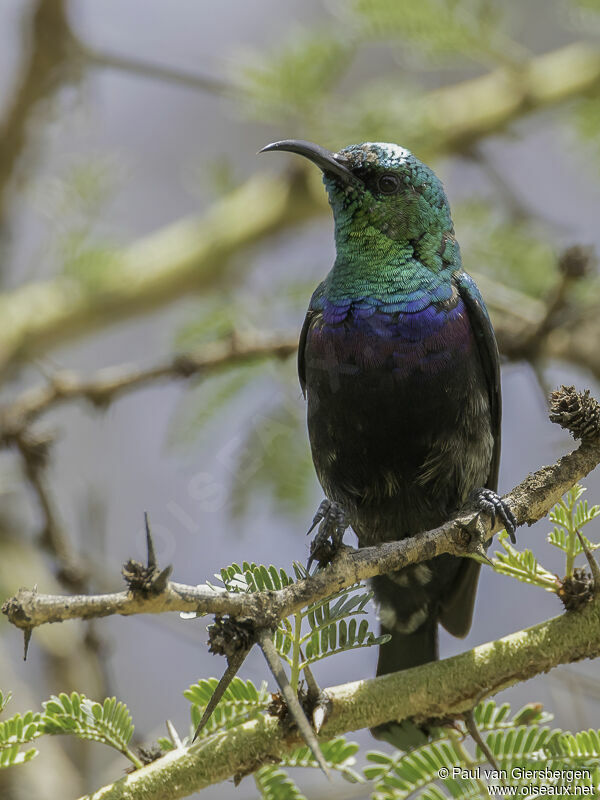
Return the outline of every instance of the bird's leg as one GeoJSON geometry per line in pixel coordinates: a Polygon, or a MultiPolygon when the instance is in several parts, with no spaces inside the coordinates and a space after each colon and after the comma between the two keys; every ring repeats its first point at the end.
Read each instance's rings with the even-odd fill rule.
{"type": "Polygon", "coordinates": [[[511,510],[508,506],[495,491],[483,487],[474,490],[471,494],[471,499],[478,510],[482,511],[490,516],[492,526],[495,526],[496,516],[501,519],[510,537],[512,543],[516,545],[516,538],[515,534],[517,526],[517,521],[511,510]]]}
{"type": "Polygon", "coordinates": [[[311,543],[310,554],[307,565],[308,571],[315,560],[320,567],[328,564],[334,557],[340,549],[345,531],[348,527],[345,513],[337,502],[324,499],[319,506],[307,534],[311,533],[318,524],[318,531],[311,543]]]}

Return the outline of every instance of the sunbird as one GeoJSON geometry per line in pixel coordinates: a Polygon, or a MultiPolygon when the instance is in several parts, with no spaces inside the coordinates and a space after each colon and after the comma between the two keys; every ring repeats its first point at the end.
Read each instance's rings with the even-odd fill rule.
{"type": "MultiPolygon", "coordinates": [[[[304,140],[286,140],[272,143],[261,151],[288,151],[303,156],[320,167],[334,217],[336,256],[333,268],[312,295],[300,337],[298,357],[299,382],[307,401],[308,430],[315,470],[326,497],[315,518],[326,535],[339,542],[346,526],[352,526],[361,547],[399,540],[439,526],[468,503],[502,519],[512,537],[516,526],[514,516],[496,493],[500,458],[501,392],[498,348],[486,307],[474,280],[463,270],[446,193],[434,172],[407,150],[395,144],[369,142],[348,146],[335,153],[304,140]]],[[[442,555],[371,580],[383,633],[391,633],[391,641],[380,647],[377,676],[420,665],[438,658],[438,623],[455,636],[464,637],[470,628],[480,566],[471,558],[442,555]]]]}

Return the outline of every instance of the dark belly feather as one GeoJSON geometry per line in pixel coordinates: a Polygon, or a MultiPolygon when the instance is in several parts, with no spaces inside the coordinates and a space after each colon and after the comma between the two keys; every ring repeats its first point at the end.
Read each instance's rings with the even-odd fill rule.
{"type": "Polygon", "coordinates": [[[415,337],[418,314],[410,315],[410,328],[396,317],[378,314],[375,320],[349,318],[331,326],[317,316],[308,333],[306,352],[306,374],[309,434],[316,470],[326,493],[345,508],[362,545],[401,538],[441,524],[464,502],[472,489],[486,484],[493,446],[489,405],[484,377],[466,313],[461,302],[445,316],[443,325],[430,326],[425,315],[420,338],[415,337]]]}
{"type": "MultiPolygon", "coordinates": [[[[471,491],[488,483],[494,447],[489,395],[478,351],[463,301],[455,295],[453,307],[439,310],[432,307],[410,315],[371,314],[367,319],[348,314],[344,320],[331,324],[316,314],[307,333],[305,360],[309,434],[316,471],[327,496],[342,506],[362,546],[401,539],[442,524],[465,502],[471,491]]],[[[479,565],[462,558],[444,555],[371,581],[379,609],[382,631],[393,633],[392,643],[380,649],[377,675],[436,659],[438,620],[454,635],[465,635],[470,625],[479,565]]]]}

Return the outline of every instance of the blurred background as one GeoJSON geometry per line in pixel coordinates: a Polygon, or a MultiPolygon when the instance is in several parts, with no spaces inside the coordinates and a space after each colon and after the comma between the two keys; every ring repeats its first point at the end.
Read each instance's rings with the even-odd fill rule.
{"type": "MultiPolygon", "coordinates": [[[[286,567],[308,555],[307,527],[322,496],[310,459],[294,358],[250,360],[199,378],[154,382],[100,407],[81,401],[53,405],[11,435],[6,415],[26,390],[46,385],[62,369],[87,378],[112,365],[147,366],[214,341],[295,340],[311,293],[334,261],[332,226],[318,170],[291,157],[255,156],[265,143],[284,137],[310,139],[333,149],[364,140],[398,142],[432,165],[445,182],[466,269],[475,275],[493,316],[503,356],[504,421],[501,492],[572,447],[572,439],[546,418],[547,389],[571,382],[600,396],[600,293],[593,248],[600,247],[600,4],[595,0],[398,0],[209,2],[142,0],[4,0],[0,8],[0,413],[2,450],[0,454],[0,587],[3,600],[24,585],[45,592],[118,591],[123,561],[144,558],[143,511],[149,512],[161,564],[173,563],[175,581],[198,584],[232,561],[252,560],[286,567]]],[[[11,713],[37,707],[53,692],[77,690],[97,699],[114,694],[130,707],[140,743],[164,735],[166,718],[187,734],[190,709],[181,692],[200,677],[221,674],[225,664],[206,650],[206,622],[163,615],[64,624],[35,630],[27,662],[22,663],[22,635],[1,618],[0,688],[14,692],[11,713]]],[[[119,777],[127,764],[98,745],[45,737],[33,764],[0,772],[0,795],[6,799],[76,797],[119,777]]],[[[442,635],[443,657],[561,613],[556,597],[483,569],[473,628],[465,642],[442,635]]],[[[501,695],[514,705],[540,701],[566,729],[600,725],[600,686],[592,663],[559,669],[501,695]]],[[[374,675],[376,651],[366,649],[326,660],[316,672],[323,686],[374,675]]],[[[561,554],[547,543],[548,521],[518,535],[551,572],[563,569],[561,554]]],[[[312,796],[367,797],[367,790],[302,774],[298,780],[312,796]]],[[[263,660],[252,654],[241,673],[258,684],[267,676],[263,660]]],[[[597,473],[587,480],[589,501],[600,501],[600,481],[597,473]]],[[[257,796],[251,777],[234,790],[238,798],[257,796]]],[[[205,790],[206,798],[230,797],[232,784],[205,790]]],[[[375,744],[363,731],[354,737],[369,748],[375,744]]]]}

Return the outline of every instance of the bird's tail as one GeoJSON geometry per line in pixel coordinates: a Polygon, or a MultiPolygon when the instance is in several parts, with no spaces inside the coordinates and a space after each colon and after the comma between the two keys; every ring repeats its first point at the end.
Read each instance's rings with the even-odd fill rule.
{"type": "MultiPolygon", "coordinates": [[[[372,581],[375,596],[379,603],[379,612],[381,623],[381,634],[391,634],[391,640],[380,646],[376,676],[384,675],[422,665],[438,659],[438,623],[436,611],[429,608],[427,604],[419,605],[419,592],[409,592],[400,588],[395,580],[381,576],[372,581]]],[[[372,734],[377,738],[386,740],[399,749],[407,750],[427,742],[427,733],[408,719],[400,723],[390,722],[371,729],[372,734]]]]}
{"type": "MultiPolygon", "coordinates": [[[[465,636],[470,627],[480,565],[473,560],[448,556],[441,556],[413,569],[413,575],[405,571],[392,575],[375,577],[371,583],[379,608],[382,634],[391,634],[391,641],[380,646],[377,672],[378,676],[423,665],[438,659],[438,621],[454,636],[465,636]],[[427,573],[422,571],[426,565],[427,573]]],[[[372,730],[375,736],[386,739],[398,747],[405,750],[423,743],[427,740],[425,732],[409,721],[389,723],[372,730]]]]}
{"type": "Polygon", "coordinates": [[[421,665],[438,659],[438,653],[437,630],[438,626],[437,621],[433,616],[427,616],[417,629],[409,633],[381,624],[381,634],[391,634],[391,640],[384,645],[380,645],[376,676],[383,675],[421,665]]]}
{"type": "Polygon", "coordinates": [[[382,634],[391,634],[391,640],[381,646],[377,671],[378,676],[420,665],[438,659],[437,632],[437,622],[439,613],[437,593],[439,589],[431,568],[423,564],[400,572],[373,578],[371,584],[378,607],[382,634]]]}

